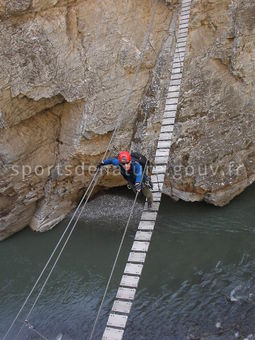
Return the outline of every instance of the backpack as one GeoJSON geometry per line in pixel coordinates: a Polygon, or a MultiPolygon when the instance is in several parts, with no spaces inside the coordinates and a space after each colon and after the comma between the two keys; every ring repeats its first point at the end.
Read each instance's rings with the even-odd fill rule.
{"type": "Polygon", "coordinates": [[[137,152],[132,152],[131,154],[131,158],[132,158],[140,164],[141,164],[141,165],[144,171],[145,166],[148,167],[150,165],[150,161],[143,155],[137,152]]]}

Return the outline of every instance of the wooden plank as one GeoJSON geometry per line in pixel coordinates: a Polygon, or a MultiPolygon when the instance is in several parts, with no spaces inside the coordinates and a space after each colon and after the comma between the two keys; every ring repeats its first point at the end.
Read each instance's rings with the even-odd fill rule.
{"type": "Polygon", "coordinates": [[[170,110],[168,111],[164,111],[163,117],[164,119],[167,118],[175,118],[176,116],[176,114],[177,110],[172,110],[172,111],[170,110]]]}
{"type": "Polygon", "coordinates": [[[182,34],[186,34],[186,36],[188,32],[188,28],[184,27],[186,28],[179,28],[179,33],[182,34]]]}
{"type": "Polygon", "coordinates": [[[127,321],[128,317],[126,315],[116,314],[111,313],[109,316],[107,323],[107,326],[119,327],[120,328],[125,328],[127,321]]]}
{"type": "MultiPolygon", "coordinates": [[[[165,120],[165,118],[174,118],[175,120],[176,115],[176,111],[165,111],[163,116],[165,120]]],[[[169,150],[168,151],[169,153],[169,150]]]]}
{"type": "MultiPolygon", "coordinates": [[[[179,64],[179,66],[174,69],[180,68],[178,69],[183,69],[184,65],[184,57],[178,54],[179,49],[176,50],[177,52],[174,58],[174,62],[179,64]]],[[[173,73],[172,71],[172,76],[170,82],[172,79],[173,81],[175,76],[176,76],[176,78],[178,73],[173,73]]],[[[181,79],[182,77],[183,76],[178,76],[179,77],[176,79],[181,79]]],[[[181,51],[180,54],[182,53],[181,51]]]]}
{"type": "Polygon", "coordinates": [[[186,4],[182,4],[182,11],[190,11],[191,4],[189,3],[184,3],[186,4]]]}
{"type": "Polygon", "coordinates": [[[189,32],[179,32],[178,35],[178,39],[181,38],[187,38],[188,33],[187,35],[187,33],[189,32]]]}
{"type": "Polygon", "coordinates": [[[186,10],[184,11],[190,11],[191,6],[191,2],[190,4],[182,4],[182,11],[186,10]]]}
{"type": "Polygon", "coordinates": [[[165,174],[166,170],[166,165],[157,165],[153,167],[152,170],[152,174],[165,174]]]}
{"type": "Polygon", "coordinates": [[[128,259],[129,262],[133,262],[144,263],[146,256],[146,252],[130,252],[128,259]]]}
{"type": "Polygon", "coordinates": [[[137,231],[135,236],[135,240],[140,241],[150,241],[152,234],[152,232],[144,231],[137,231]]]}
{"type": "Polygon", "coordinates": [[[184,62],[183,64],[183,60],[181,61],[178,57],[175,61],[174,59],[173,68],[177,68],[178,69],[183,68],[184,62]]]}
{"type": "Polygon", "coordinates": [[[155,222],[149,221],[140,221],[138,228],[140,230],[153,230],[155,225],[155,222]]]}
{"type": "Polygon", "coordinates": [[[112,311],[124,313],[128,314],[129,313],[132,306],[132,302],[125,301],[119,300],[115,300],[113,304],[112,311]]]}
{"type": "Polygon", "coordinates": [[[136,290],[135,288],[119,287],[118,291],[117,292],[116,298],[120,299],[129,300],[133,300],[135,296],[136,290]]]}
{"type": "Polygon", "coordinates": [[[165,148],[169,147],[170,149],[171,144],[171,140],[167,141],[159,141],[158,144],[158,148],[165,148]]]}
{"type": "Polygon", "coordinates": [[[168,94],[172,92],[179,92],[180,88],[180,85],[175,86],[173,85],[174,86],[169,86],[168,90],[168,94]]]}
{"type": "Polygon", "coordinates": [[[186,51],[186,43],[184,46],[180,46],[176,45],[176,53],[183,53],[183,55],[186,51]]]}
{"type": "MultiPolygon", "coordinates": [[[[169,81],[174,80],[180,80],[181,82],[182,75],[176,74],[172,74],[171,76],[171,80],[169,81]]],[[[178,85],[180,85],[179,83],[178,85]]]]}
{"type": "Polygon", "coordinates": [[[189,13],[190,15],[191,8],[189,7],[184,7],[183,9],[182,7],[181,14],[182,16],[184,12],[186,14],[189,13]]]}
{"type": "Polygon", "coordinates": [[[173,91],[169,92],[169,90],[167,96],[166,100],[168,100],[172,98],[178,98],[179,96],[179,91],[173,91]]]}
{"type": "Polygon", "coordinates": [[[178,57],[181,58],[185,59],[185,51],[180,51],[179,47],[178,49],[175,50],[174,59],[178,57]]]}
{"type": "Polygon", "coordinates": [[[189,21],[190,14],[183,14],[185,15],[181,15],[181,20],[186,19],[188,19],[189,21]]]}
{"type": "MultiPolygon", "coordinates": [[[[138,287],[139,280],[140,278],[139,276],[129,275],[123,275],[121,279],[120,285],[123,286],[131,287],[136,288],[138,287]]],[[[135,254],[137,254],[136,252],[135,254]]],[[[146,254],[145,252],[144,254],[146,254]]]]}
{"type": "Polygon", "coordinates": [[[146,210],[151,211],[158,211],[160,206],[160,202],[155,202],[155,200],[152,204],[151,208],[149,209],[148,210],[147,202],[145,203],[144,208],[145,212],[146,210]]]}
{"type": "Polygon", "coordinates": [[[187,43],[185,42],[180,42],[176,44],[176,48],[179,50],[182,48],[186,48],[187,43]]]}
{"type": "Polygon", "coordinates": [[[187,29],[189,28],[189,24],[185,23],[181,24],[180,25],[180,30],[187,29]]]}
{"type": "Polygon", "coordinates": [[[187,15],[183,15],[185,16],[181,16],[180,19],[180,25],[187,24],[189,24],[189,15],[187,19],[187,15]]]}
{"type": "Polygon", "coordinates": [[[185,14],[190,13],[190,4],[186,4],[182,6],[181,14],[181,16],[184,12],[185,14]]]}
{"type": "Polygon", "coordinates": [[[155,212],[143,212],[141,218],[141,220],[150,221],[155,221],[157,217],[157,213],[155,212]]]}
{"type": "MultiPolygon", "coordinates": [[[[127,262],[124,272],[126,274],[140,275],[142,271],[143,267],[144,266],[140,264],[128,263],[127,262]]],[[[134,244],[136,242],[135,240],[134,244]]]]}
{"type": "Polygon", "coordinates": [[[182,69],[180,68],[176,69],[178,68],[172,70],[172,74],[182,73],[182,69]]]}
{"type": "Polygon", "coordinates": [[[169,154],[169,149],[164,149],[166,150],[162,149],[157,149],[156,152],[156,157],[161,156],[167,156],[168,158],[169,154]]]}
{"type": "Polygon", "coordinates": [[[189,27],[189,25],[187,24],[183,24],[181,25],[180,23],[178,32],[182,32],[181,31],[186,29],[187,31],[189,27]]]}
{"type": "Polygon", "coordinates": [[[102,340],[121,340],[123,336],[124,332],[124,330],[108,327],[106,327],[103,335],[102,340]]]}
{"type": "MultiPolygon", "coordinates": [[[[161,141],[167,141],[171,140],[172,136],[172,132],[167,132],[165,133],[160,133],[160,135],[158,140],[161,141]]],[[[161,163],[155,163],[158,165],[160,164],[164,165],[161,163]]]]}
{"type": "Polygon", "coordinates": [[[181,61],[183,62],[185,58],[185,53],[181,52],[179,53],[180,44],[184,44],[186,45],[182,47],[185,47],[187,45],[187,41],[186,40],[184,41],[179,41],[179,40],[178,38],[176,45],[177,47],[178,45],[178,49],[176,49],[174,57],[174,60],[178,58],[179,60],[183,60],[181,61]]]}
{"type": "Polygon", "coordinates": [[[162,196],[161,192],[159,193],[153,193],[153,200],[157,199],[155,198],[161,199],[161,195],[162,196]]]}
{"type": "Polygon", "coordinates": [[[163,133],[168,132],[172,132],[174,128],[174,125],[172,124],[168,125],[164,125],[161,127],[161,131],[160,134],[163,133]]]}
{"type": "MultiPolygon", "coordinates": [[[[173,76],[170,81],[170,86],[174,86],[182,84],[181,83],[181,76],[180,77],[180,79],[178,76],[178,79],[174,79],[173,76]]],[[[179,73],[177,74],[180,75],[182,75],[179,73]]]]}
{"type": "Polygon", "coordinates": [[[168,157],[164,157],[164,156],[162,157],[155,157],[154,162],[156,165],[163,164],[167,164],[168,162],[168,157]]]}
{"type": "MultiPolygon", "coordinates": [[[[180,47],[176,49],[177,53],[179,52],[180,53],[186,52],[186,47],[180,47]]],[[[175,68],[175,70],[176,70],[176,69],[175,68]]],[[[173,69],[173,71],[174,71],[174,70],[173,69]]],[[[172,73],[173,73],[173,72],[172,71],[172,73]]]]}
{"type": "Polygon", "coordinates": [[[174,124],[175,122],[175,118],[163,118],[162,123],[163,127],[165,125],[174,124]]]}
{"type": "Polygon", "coordinates": [[[178,104],[178,97],[176,98],[172,98],[166,99],[166,105],[178,104]]]}
{"type": "Polygon", "coordinates": [[[162,174],[152,174],[151,176],[151,180],[153,184],[156,183],[163,183],[165,178],[165,174],[164,173],[162,174]]]}
{"type": "MultiPolygon", "coordinates": [[[[149,247],[149,242],[141,241],[134,241],[131,249],[133,251],[143,251],[147,252],[149,247]]],[[[134,272],[133,274],[135,274],[134,272]]]]}
{"type": "Polygon", "coordinates": [[[157,199],[160,201],[162,193],[160,192],[154,192],[153,195],[153,200],[157,202],[157,199]]]}
{"type": "Polygon", "coordinates": [[[187,36],[186,36],[182,38],[178,38],[177,41],[177,45],[178,43],[179,42],[187,42],[187,36]]]}
{"type": "Polygon", "coordinates": [[[180,22],[180,26],[185,25],[189,25],[189,19],[183,18],[184,19],[181,18],[180,22]]]}
{"type": "MultiPolygon", "coordinates": [[[[180,69],[180,67],[183,68],[184,64],[184,60],[185,60],[183,52],[179,52],[179,50],[176,50],[176,52],[174,56],[174,62],[178,62],[181,63],[179,67],[180,69]]],[[[171,78],[171,80],[175,79],[175,77],[178,79],[182,78],[182,76],[177,76],[177,75],[172,73],[171,78]]]]}
{"type": "Polygon", "coordinates": [[[161,192],[163,188],[163,183],[153,183],[153,190],[152,188],[151,192],[161,192]]]}
{"type": "Polygon", "coordinates": [[[183,64],[178,58],[176,61],[175,59],[172,65],[172,69],[176,69],[177,68],[178,69],[182,67],[183,65],[183,64]]]}
{"type": "Polygon", "coordinates": [[[180,47],[182,46],[179,47],[178,45],[176,48],[176,53],[178,57],[178,53],[185,53],[186,51],[186,45],[184,46],[180,47]]]}
{"type": "Polygon", "coordinates": [[[177,104],[166,104],[165,106],[165,110],[168,111],[172,111],[177,110],[177,104]]]}

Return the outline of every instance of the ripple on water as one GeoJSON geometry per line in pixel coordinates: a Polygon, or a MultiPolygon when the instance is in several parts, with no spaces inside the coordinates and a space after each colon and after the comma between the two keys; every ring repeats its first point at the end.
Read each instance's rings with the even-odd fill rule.
{"type": "MultiPolygon", "coordinates": [[[[112,191],[107,191],[102,194],[98,195],[93,199],[87,203],[87,206],[81,216],[81,220],[94,223],[98,221],[102,221],[107,220],[107,224],[118,221],[125,223],[127,220],[131,210],[135,196],[135,194],[126,188],[122,188],[117,194],[112,194],[112,191]]],[[[143,198],[139,197],[138,201],[136,203],[132,216],[133,221],[139,221],[143,208],[143,198]]]]}
{"type": "MultiPolygon", "coordinates": [[[[232,340],[238,332],[241,339],[255,332],[255,249],[254,228],[255,224],[254,207],[255,188],[225,208],[218,208],[201,203],[193,204],[172,201],[168,198],[163,198],[156,227],[126,331],[125,340],[156,340],[179,340],[196,338],[232,340]]],[[[61,332],[68,339],[88,338],[100,303],[121,236],[121,230],[127,219],[133,202],[134,194],[125,190],[114,191],[97,197],[91,201],[68,245],[33,314],[31,320],[40,332],[52,340],[61,332]]],[[[52,248],[53,238],[60,235],[62,225],[48,233],[43,235],[34,234],[28,231],[21,232],[10,242],[3,243],[0,253],[2,260],[1,267],[2,281],[0,292],[4,297],[0,305],[0,338],[4,332],[37,276],[39,270],[45,262],[44,258],[52,248]]],[[[129,237],[124,245],[124,252],[121,256],[117,274],[112,283],[96,331],[95,339],[101,338],[116,292],[134,233],[132,229],[127,233],[129,237]]],[[[134,213],[134,223],[139,221],[143,205],[142,200],[137,203],[134,213]]],[[[36,339],[36,335],[27,330],[20,339],[36,339]]]]}

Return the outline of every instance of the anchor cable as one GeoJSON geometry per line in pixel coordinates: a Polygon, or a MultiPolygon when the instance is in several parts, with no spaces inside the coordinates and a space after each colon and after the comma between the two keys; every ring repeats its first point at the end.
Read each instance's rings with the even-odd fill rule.
{"type": "MultiPolygon", "coordinates": [[[[94,185],[83,206],[82,211],[83,211],[88,200],[97,182],[96,178],[99,171],[98,172],[98,168],[90,183],[86,191],[82,197],[78,205],[62,235],[52,252],[44,267],[31,290],[14,319],[3,338],[5,340],[10,332],[22,311],[26,305],[28,301],[38,284],[42,276],[49,265],[60,244],[69,228],[74,218],[81,206],[88,192],[94,181],[95,181],[94,185]]],[[[111,154],[112,146],[110,150],[114,138],[120,126],[121,119],[125,112],[134,87],[138,76],[139,71],[141,66],[145,51],[148,41],[156,11],[156,7],[158,0],[154,0],[154,6],[151,18],[144,41],[143,46],[133,79],[129,89],[129,91],[122,108],[120,115],[118,116],[116,125],[114,129],[110,140],[105,151],[101,162],[103,162],[108,152],[111,154]]],[[[41,295],[42,292],[58,260],[63,251],[63,247],[57,259],[53,265],[54,267],[50,272],[47,277],[46,282],[42,287],[39,293],[41,295]]],[[[68,242],[71,235],[66,238],[68,242]]],[[[73,227],[70,233],[72,233],[75,228],[73,227]]],[[[35,301],[38,301],[39,297],[37,297],[35,301]]],[[[74,225],[76,227],[77,219],[74,225]]],[[[63,245],[65,246],[67,242],[63,245]]],[[[34,304],[32,308],[34,308],[34,304]]],[[[31,314],[29,311],[29,315],[31,314]]],[[[77,215],[80,216],[81,214],[77,215]]]]}
{"type": "MultiPolygon", "coordinates": [[[[107,294],[112,277],[122,248],[127,231],[133,212],[137,199],[139,192],[137,191],[131,208],[128,219],[126,223],[122,237],[116,254],[108,280],[106,286],[102,299],[100,304],[92,330],[90,335],[89,340],[92,340],[96,327],[102,308],[107,294]]],[[[145,173],[148,161],[149,160],[147,160],[143,170],[141,183],[142,183],[145,173]]]]}

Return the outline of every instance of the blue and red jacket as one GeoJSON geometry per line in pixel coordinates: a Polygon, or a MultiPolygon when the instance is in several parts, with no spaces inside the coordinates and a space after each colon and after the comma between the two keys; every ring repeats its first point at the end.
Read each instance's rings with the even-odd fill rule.
{"type": "Polygon", "coordinates": [[[142,165],[140,164],[136,161],[131,158],[131,167],[129,171],[126,171],[121,165],[118,159],[116,158],[108,158],[102,163],[105,165],[109,165],[111,164],[119,167],[122,175],[127,181],[133,184],[139,183],[142,184],[142,180],[143,170],[142,165]]]}

